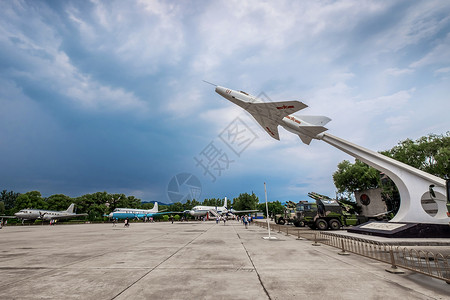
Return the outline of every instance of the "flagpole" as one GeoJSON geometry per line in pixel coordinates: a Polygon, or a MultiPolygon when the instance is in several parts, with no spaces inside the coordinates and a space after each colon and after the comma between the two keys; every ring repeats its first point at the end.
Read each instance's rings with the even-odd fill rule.
{"type": "Polygon", "coordinates": [[[276,239],[276,237],[271,237],[270,227],[269,218],[268,207],[267,194],[266,187],[266,183],[264,182],[265,199],[266,207],[266,215],[268,230],[269,236],[267,237],[263,237],[263,239],[276,239]]]}

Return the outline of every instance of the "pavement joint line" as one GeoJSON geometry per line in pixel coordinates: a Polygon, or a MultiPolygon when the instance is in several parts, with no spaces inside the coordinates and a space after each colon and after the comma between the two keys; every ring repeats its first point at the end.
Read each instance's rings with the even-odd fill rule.
{"type": "Polygon", "coordinates": [[[245,251],[256,273],[261,286],[262,286],[263,289],[269,300],[273,300],[272,299],[270,295],[264,285],[262,281],[259,273],[255,265],[244,244],[240,236],[237,232],[235,227],[233,225],[233,228],[239,239],[241,243],[241,244],[245,251]]]}
{"type": "Polygon", "coordinates": [[[195,237],[190,241],[181,247],[176,251],[157,265],[144,274],[139,278],[129,285],[119,293],[115,296],[111,298],[111,300],[115,299],[126,291],[130,288],[149,274],[154,270],[171,258],[183,249],[193,242],[202,235],[209,231],[209,230],[218,224],[214,224],[214,225],[210,227],[206,230],[202,232],[195,237]]]}
{"type": "MultiPolygon", "coordinates": [[[[340,261],[345,264],[363,270],[372,274],[372,275],[382,279],[387,280],[391,283],[400,287],[402,285],[400,285],[395,281],[388,277],[386,277],[386,274],[382,273],[385,276],[382,276],[375,271],[369,270],[358,264],[354,263],[354,261],[351,257],[347,258],[343,257],[336,257],[333,255],[319,250],[323,249],[325,248],[317,249],[317,251],[321,252],[323,256],[324,255],[336,260],[340,261]]],[[[412,292],[419,293],[425,298],[429,297],[429,296],[419,291],[412,289],[408,287],[402,287],[407,289],[412,292]]],[[[386,264],[383,262],[378,261],[370,259],[366,257],[359,255],[360,257],[365,259],[365,261],[369,261],[376,262],[380,263],[380,267],[386,264]]],[[[325,249],[332,250],[337,249],[329,245],[323,244],[326,246],[325,249]]],[[[398,276],[402,274],[397,274],[393,276],[398,276]]],[[[337,255],[340,252],[336,252],[337,255]]],[[[380,268],[383,269],[383,267],[380,268]]]]}
{"type": "MultiPolygon", "coordinates": [[[[50,268],[51,267],[40,267],[22,268],[14,268],[17,269],[30,269],[47,270],[47,271],[40,273],[39,276],[44,276],[56,270],[65,269],[70,266],[87,261],[91,259],[99,257],[104,255],[110,252],[111,251],[107,251],[100,254],[91,256],[87,258],[79,260],[76,261],[62,266],[50,268]]],[[[1,285],[0,286],[2,288],[9,286],[7,285],[16,284],[22,282],[34,277],[35,275],[31,276],[29,276],[17,281],[8,283],[1,285]]],[[[153,239],[163,236],[168,234],[166,233],[159,235],[146,240],[139,243],[143,243],[153,239]]],[[[119,249],[119,250],[128,246],[126,245],[120,248],[119,249]]]]}

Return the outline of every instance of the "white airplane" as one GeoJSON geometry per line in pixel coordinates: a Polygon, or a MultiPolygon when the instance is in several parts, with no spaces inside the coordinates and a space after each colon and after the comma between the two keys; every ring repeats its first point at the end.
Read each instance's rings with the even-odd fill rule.
{"type": "Polygon", "coordinates": [[[227,88],[215,85],[215,91],[220,95],[249,112],[270,136],[279,141],[278,125],[280,125],[288,131],[298,135],[302,142],[309,145],[312,139],[317,139],[317,135],[327,130],[324,126],[332,119],[325,116],[309,116],[311,115],[295,116],[291,114],[307,107],[307,105],[299,101],[264,102],[256,97],[245,92],[232,90],[227,88]]]}
{"type": "Polygon", "coordinates": [[[146,217],[152,217],[158,215],[165,214],[169,214],[172,212],[158,212],[158,204],[156,201],[152,209],[145,210],[145,209],[122,208],[117,208],[107,216],[110,218],[117,219],[127,219],[125,218],[133,219],[138,218],[138,219],[146,217]]]}
{"type": "Polygon", "coordinates": [[[225,197],[224,205],[222,206],[205,206],[201,205],[193,207],[192,210],[186,210],[185,213],[189,213],[192,216],[199,217],[206,216],[208,213],[213,215],[217,217],[222,215],[225,214],[232,213],[230,214],[242,213],[246,213],[257,212],[260,210],[242,210],[240,211],[232,209],[233,208],[228,209],[227,206],[227,198],[225,197]]]}
{"type": "Polygon", "coordinates": [[[73,212],[75,203],[72,203],[67,210],[63,211],[40,210],[38,209],[23,209],[13,215],[18,218],[24,220],[32,220],[41,219],[45,221],[64,219],[67,219],[80,216],[88,216],[85,213],[81,214],[77,214],[73,212]]]}

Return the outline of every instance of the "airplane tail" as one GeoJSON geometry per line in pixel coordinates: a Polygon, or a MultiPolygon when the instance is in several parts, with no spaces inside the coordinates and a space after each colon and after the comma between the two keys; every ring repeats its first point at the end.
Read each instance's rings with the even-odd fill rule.
{"type": "Polygon", "coordinates": [[[158,210],[158,202],[156,202],[155,201],[154,206],[151,210],[152,212],[156,212],[157,214],[158,210]]]}
{"type": "Polygon", "coordinates": [[[319,126],[324,126],[329,122],[332,120],[329,117],[323,116],[302,115],[300,115],[298,117],[302,120],[303,120],[312,125],[319,126]]]}
{"type": "Polygon", "coordinates": [[[328,129],[324,127],[327,123],[331,121],[331,119],[325,116],[317,116],[305,115],[303,116],[298,116],[299,118],[309,124],[305,125],[301,124],[300,128],[303,133],[298,134],[303,143],[307,144],[308,145],[310,144],[311,140],[319,134],[327,130],[328,129]]]}
{"type": "Polygon", "coordinates": [[[74,203],[72,203],[68,208],[66,211],[68,213],[73,213],[74,211],[74,203]]]}

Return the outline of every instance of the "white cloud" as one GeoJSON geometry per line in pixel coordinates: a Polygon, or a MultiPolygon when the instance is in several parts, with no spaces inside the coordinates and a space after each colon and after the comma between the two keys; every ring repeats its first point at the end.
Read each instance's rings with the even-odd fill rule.
{"type": "Polygon", "coordinates": [[[394,76],[401,76],[406,74],[410,74],[414,72],[414,70],[409,68],[402,69],[396,68],[389,68],[384,71],[384,74],[394,76]]]}
{"type": "Polygon", "coordinates": [[[441,66],[442,64],[446,65],[450,65],[450,33],[441,41],[439,41],[437,45],[429,52],[425,56],[418,60],[414,62],[409,66],[412,68],[418,68],[434,64],[441,66]]]}
{"type": "MultiPolygon", "coordinates": [[[[448,15],[450,8],[445,1],[426,1],[424,2],[416,2],[407,9],[402,10],[404,13],[395,25],[390,27],[380,35],[376,36],[374,47],[378,51],[384,52],[387,51],[397,51],[403,48],[411,45],[415,45],[437,33],[449,23],[450,19],[448,15]],[[446,17],[441,17],[443,15],[446,17]]],[[[386,7],[385,13],[388,14],[390,7],[386,7]]],[[[391,4],[396,5],[393,1],[391,4]]]]}
{"type": "Polygon", "coordinates": [[[440,68],[435,71],[435,73],[450,73],[450,67],[446,67],[444,68],[440,68]]]}
{"type": "Polygon", "coordinates": [[[23,20],[17,17],[19,12],[12,10],[9,17],[17,20],[15,26],[8,24],[8,19],[1,21],[0,27],[3,34],[0,40],[3,47],[14,53],[17,66],[9,74],[19,79],[24,78],[34,83],[44,90],[55,92],[72,100],[74,104],[86,109],[113,111],[117,110],[126,111],[143,112],[147,110],[146,104],[124,88],[109,86],[101,83],[91,76],[80,71],[72,62],[65,52],[61,50],[62,41],[52,24],[46,24],[37,11],[28,10],[28,18],[23,20]],[[34,34],[34,32],[23,31],[19,25],[32,24],[36,32],[45,34],[34,34]]]}
{"type": "Polygon", "coordinates": [[[147,1],[127,2],[119,1],[103,2],[93,1],[94,9],[91,11],[80,11],[72,5],[67,10],[73,23],[78,29],[84,46],[91,51],[109,56],[113,55],[115,60],[122,63],[135,75],[155,74],[164,65],[174,65],[180,62],[185,44],[184,29],[182,21],[183,15],[182,3],[174,3],[151,0],[147,1]]]}

